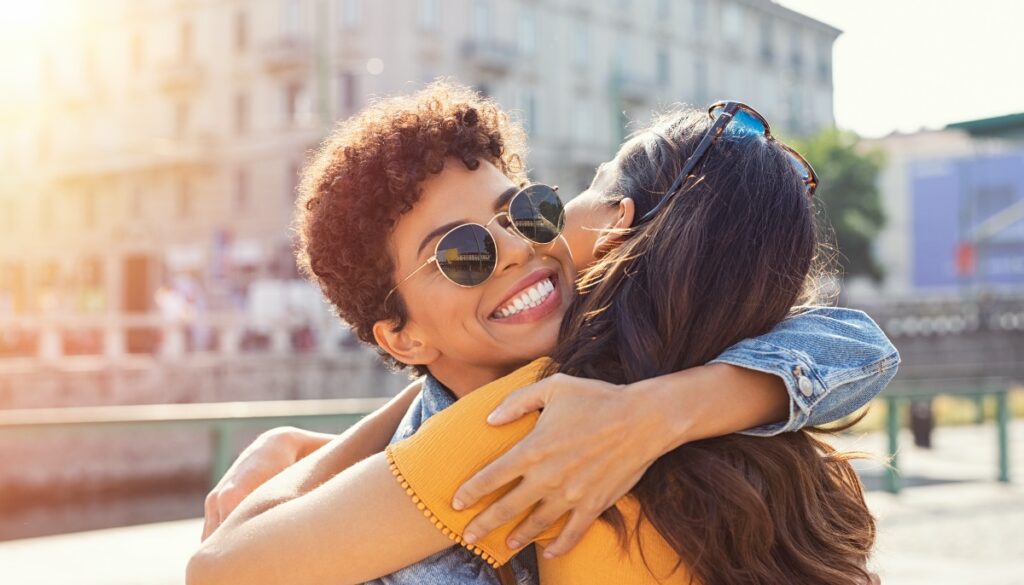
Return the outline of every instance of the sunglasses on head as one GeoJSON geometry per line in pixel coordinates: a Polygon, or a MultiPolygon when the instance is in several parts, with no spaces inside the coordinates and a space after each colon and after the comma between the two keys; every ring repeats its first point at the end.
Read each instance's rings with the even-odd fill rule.
{"type": "Polygon", "coordinates": [[[497,264],[497,244],[488,227],[494,220],[501,220],[501,225],[529,243],[537,245],[550,244],[561,234],[564,226],[564,207],[557,194],[557,188],[542,184],[532,184],[520,190],[510,199],[506,210],[495,214],[486,224],[466,223],[449,230],[437,242],[433,255],[423,264],[399,282],[386,296],[385,304],[398,287],[428,265],[435,263],[443,276],[460,287],[472,287],[482,284],[493,274],[497,264]]]}
{"type": "Polygon", "coordinates": [[[813,196],[818,184],[818,178],[809,162],[795,150],[773,137],[767,120],[753,108],[741,102],[729,101],[719,101],[708,108],[709,117],[715,122],[702,138],[694,152],[685,162],[681,171],[660,201],[636,223],[642,223],[655,216],[680,189],[687,178],[691,176],[702,159],[716,141],[724,134],[732,137],[759,136],[776,143],[786,155],[788,160],[806,185],[809,196],[813,196]]]}

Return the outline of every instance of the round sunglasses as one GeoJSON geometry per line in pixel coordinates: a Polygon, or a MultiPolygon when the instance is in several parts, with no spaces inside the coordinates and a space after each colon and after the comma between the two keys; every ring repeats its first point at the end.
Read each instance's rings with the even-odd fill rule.
{"type": "Polygon", "coordinates": [[[511,229],[517,236],[534,245],[544,245],[552,243],[562,232],[564,227],[564,207],[556,192],[558,188],[542,184],[531,184],[520,190],[510,199],[506,210],[495,214],[486,224],[466,223],[455,227],[444,234],[437,242],[433,255],[391,289],[385,299],[385,304],[398,287],[428,265],[435,264],[446,279],[461,287],[473,287],[484,283],[493,273],[497,264],[497,244],[487,226],[497,220],[503,220],[502,227],[511,229]]]}
{"type": "Polygon", "coordinates": [[[686,179],[693,174],[697,166],[713,144],[724,134],[732,137],[759,136],[777,144],[786,155],[789,162],[805,184],[809,196],[813,196],[818,184],[818,178],[809,162],[794,149],[779,141],[772,135],[767,120],[758,112],[748,105],[741,102],[731,101],[719,101],[709,107],[708,115],[715,122],[707,131],[690,157],[686,160],[681,171],[660,201],[636,223],[640,224],[655,216],[680,189],[686,179]]]}

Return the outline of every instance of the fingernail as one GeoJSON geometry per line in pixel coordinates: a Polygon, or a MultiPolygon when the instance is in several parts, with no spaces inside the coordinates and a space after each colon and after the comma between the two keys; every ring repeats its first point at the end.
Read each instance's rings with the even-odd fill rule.
{"type": "Polygon", "coordinates": [[[464,534],[463,539],[466,543],[473,544],[477,539],[476,535],[472,533],[468,532],[464,534]]]}
{"type": "Polygon", "coordinates": [[[512,549],[517,549],[521,546],[518,540],[513,539],[509,539],[507,542],[508,547],[512,549]]]}
{"type": "Polygon", "coordinates": [[[496,410],[491,412],[486,419],[489,424],[496,424],[500,420],[501,414],[501,410],[496,410]]]}
{"type": "Polygon", "coordinates": [[[464,505],[462,501],[458,499],[454,499],[452,503],[452,507],[457,511],[463,510],[464,506],[464,505]]]}
{"type": "Polygon", "coordinates": [[[546,550],[543,554],[544,558],[549,560],[555,558],[555,553],[546,550]]]}

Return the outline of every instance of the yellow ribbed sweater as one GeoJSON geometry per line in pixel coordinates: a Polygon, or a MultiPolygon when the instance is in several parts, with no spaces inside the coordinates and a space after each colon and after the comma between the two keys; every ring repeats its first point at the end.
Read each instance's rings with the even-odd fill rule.
{"type": "MultiPolygon", "coordinates": [[[[459,399],[456,404],[429,418],[413,436],[388,448],[387,455],[394,475],[426,518],[456,543],[466,547],[496,568],[505,563],[516,553],[505,545],[510,532],[527,516],[527,511],[473,545],[462,542],[462,535],[470,520],[514,486],[509,484],[465,510],[457,511],[450,505],[456,489],[474,474],[513,446],[535,426],[539,414],[533,413],[515,422],[498,427],[491,426],[484,419],[512,391],[535,382],[549,362],[548,358],[541,358],[459,399]]],[[[647,521],[640,522],[638,531],[633,529],[640,514],[639,503],[627,495],[616,504],[624,516],[629,529],[628,548],[622,546],[614,529],[603,521],[596,522],[571,552],[550,561],[539,554],[538,563],[542,585],[595,584],[624,585],[666,583],[689,583],[689,575],[676,554],[647,521]]],[[[557,536],[565,518],[536,539],[540,551],[557,536]]]]}

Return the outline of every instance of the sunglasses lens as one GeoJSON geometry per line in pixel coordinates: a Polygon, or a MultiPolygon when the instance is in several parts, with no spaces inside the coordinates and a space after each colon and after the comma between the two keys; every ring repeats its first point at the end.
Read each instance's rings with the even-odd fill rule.
{"type": "Polygon", "coordinates": [[[802,159],[787,149],[784,150],[790,163],[796,171],[799,176],[805,181],[809,181],[811,177],[809,168],[802,159]]]}
{"type": "Polygon", "coordinates": [[[513,198],[509,205],[509,217],[514,226],[523,236],[539,244],[546,244],[552,242],[562,231],[564,224],[564,210],[563,205],[554,189],[546,185],[532,185],[521,192],[513,198]]]}
{"type": "MultiPolygon", "coordinates": [[[[735,113],[733,118],[724,131],[725,134],[735,136],[763,136],[767,133],[764,123],[755,115],[746,110],[741,108],[735,113]]],[[[721,113],[720,107],[716,112],[721,113]]],[[[713,111],[713,115],[718,116],[713,111]]]]}
{"type": "Polygon", "coordinates": [[[455,229],[442,238],[437,249],[437,263],[441,271],[452,281],[463,286],[473,286],[484,282],[492,273],[496,264],[496,248],[494,239],[486,229],[480,225],[466,224],[455,229]]]}

